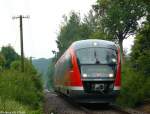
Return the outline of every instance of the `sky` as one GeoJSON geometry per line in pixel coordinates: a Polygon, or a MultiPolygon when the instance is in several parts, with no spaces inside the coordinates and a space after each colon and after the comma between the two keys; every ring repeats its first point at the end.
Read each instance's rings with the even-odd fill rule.
{"type": "MultiPolygon", "coordinates": [[[[70,11],[75,11],[80,13],[81,17],[85,17],[83,16],[88,13],[88,12],[91,8],[91,5],[95,3],[97,1],[95,0],[0,0],[0,47],[10,45],[15,49],[18,54],[20,54],[20,36],[19,23],[19,19],[12,19],[12,17],[20,15],[24,15],[25,16],[29,15],[31,17],[28,19],[24,18],[23,21],[23,26],[24,48],[24,53],[25,57],[44,58],[49,58],[53,56],[52,51],[52,50],[56,50],[57,52],[57,46],[55,41],[57,37],[61,23],[63,20],[63,15],[69,15],[70,11]]],[[[130,49],[132,44],[133,46],[133,38],[129,38],[131,39],[125,40],[123,41],[124,48],[128,50],[129,53],[130,49]]]]}

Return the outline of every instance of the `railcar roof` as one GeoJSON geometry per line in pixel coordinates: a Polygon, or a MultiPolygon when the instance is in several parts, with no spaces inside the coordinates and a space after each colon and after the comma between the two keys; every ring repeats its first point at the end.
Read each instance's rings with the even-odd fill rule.
{"type": "Polygon", "coordinates": [[[117,48],[114,42],[104,40],[92,39],[87,39],[89,40],[84,40],[76,41],[70,46],[72,47],[76,50],[83,48],[94,47],[99,47],[110,48],[116,50],[117,50],[117,48]]]}

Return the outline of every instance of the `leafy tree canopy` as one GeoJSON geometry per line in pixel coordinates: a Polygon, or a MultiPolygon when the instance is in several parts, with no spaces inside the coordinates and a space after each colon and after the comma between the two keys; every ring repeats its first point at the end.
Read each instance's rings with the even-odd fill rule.
{"type": "Polygon", "coordinates": [[[5,59],[5,66],[4,64],[5,68],[10,68],[10,66],[12,62],[12,61],[17,60],[19,59],[19,55],[17,54],[13,48],[13,46],[12,48],[9,44],[9,46],[3,47],[2,46],[1,53],[4,57],[5,59]]]}
{"type": "Polygon", "coordinates": [[[146,24],[139,32],[135,39],[134,46],[132,47],[131,60],[134,67],[136,71],[139,71],[145,75],[150,76],[150,69],[149,71],[150,65],[150,24],[146,24]]]}
{"type": "MultiPolygon", "coordinates": [[[[38,72],[36,70],[29,60],[25,60],[25,61],[24,65],[25,64],[24,68],[24,72],[31,74],[35,74],[38,72]]],[[[13,61],[11,64],[11,69],[14,70],[22,72],[21,71],[21,64],[20,60],[15,60],[17,61],[13,61]]]]}
{"type": "Polygon", "coordinates": [[[146,15],[146,6],[142,1],[138,0],[97,0],[97,4],[95,5],[94,9],[98,16],[100,20],[101,27],[107,35],[110,35],[110,33],[112,37],[108,37],[109,39],[117,41],[119,44],[121,49],[121,53],[123,53],[123,40],[131,35],[135,34],[135,33],[138,28],[138,21],[143,17],[146,15]]]}
{"type": "MultiPolygon", "coordinates": [[[[64,17],[64,21],[61,26],[60,31],[57,38],[56,42],[59,50],[59,53],[57,53],[57,58],[59,58],[64,52],[72,43],[73,42],[78,40],[82,40],[91,38],[98,39],[106,39],[105,37],[106,35],[103,31],[102,33],[102,29],[99,29],[98,22],[96,17],[93,11],[94,10],[90,10],[88,14],[84,17],[83,21],[81,21],[80,16],[78,13],[72,12],[70,14],[69,18],[65,16],[64,17]]],[[[56,54],[55,52],[52,53],[56,54]]]]}
{"type": "Polygon", "coordinates": [[[68,20],[66,16],[64,16],[64,22],[61,27],[60,30],[59,35],[58,33],[57,41],[56,41],[59,51],[58,56],[59,58],[61,54],[63,54],[66,49],[70,46],[72,42],[83,39],[85,39],[87,35],[85,34],[88,34],[86,27],[87,28],[86,24],[85,26],[82,26],[81,24],[80,15],[77,13],[73,12],[72,11],[68,20]]]}

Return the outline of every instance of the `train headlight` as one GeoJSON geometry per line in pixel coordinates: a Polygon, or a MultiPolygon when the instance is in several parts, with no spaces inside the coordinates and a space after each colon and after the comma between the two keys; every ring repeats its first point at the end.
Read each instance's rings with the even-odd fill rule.
{"type": "Polygon", "coordinates": [[[109,76],[111,78],[115,75],[112,73],[110,73],[109,76]]]}
{"type": "Polygon", "coordinates": [[[87,77],[87,73],[86,75],[85,73],[81,76],[86,77],[87,77]]]}
{"type": "Polygon", "coordinates": [[[116,59],[114,57],[112,60],[113,63],[116,63],[116,59]]]}

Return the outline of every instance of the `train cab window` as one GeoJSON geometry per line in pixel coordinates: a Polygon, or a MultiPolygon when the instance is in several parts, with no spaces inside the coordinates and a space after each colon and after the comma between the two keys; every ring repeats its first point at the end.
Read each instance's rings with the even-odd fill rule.
{"type": "Polygon", "coordinates": [[[86,63],[90,64],[95,63],[92,61],[95,61],[93,52],[92,48],[85,48],[87,49],[83,49],[77,50],[77,54],[78,62],[81,64],[85,64],[83,63],[87,64],[86,63]]]}
{"type": "Polygon", "coordinates": [[[113,79],[116,73],[117,55],[117,54],[115,50],[107,48],[91,47],[93,48],[86,48],[77,50],[76,53],[78,60],[80,63],[79,65],[80,71],[83,77],[86,73],[86,77],[90,78],[94,77],[92,78],[99,77],[109,77],[110,74],[113,75],[113,79]]]}
{"type": "Polygon", "coordinates": [[[79,60],[80,64],[113,64],[111,63],[115,64],[117,60],[117,56],[116,51],[111,49],[105,48],[83,48],[85,49],[81,49],[77,50],[77,56],[79,60]]]}

